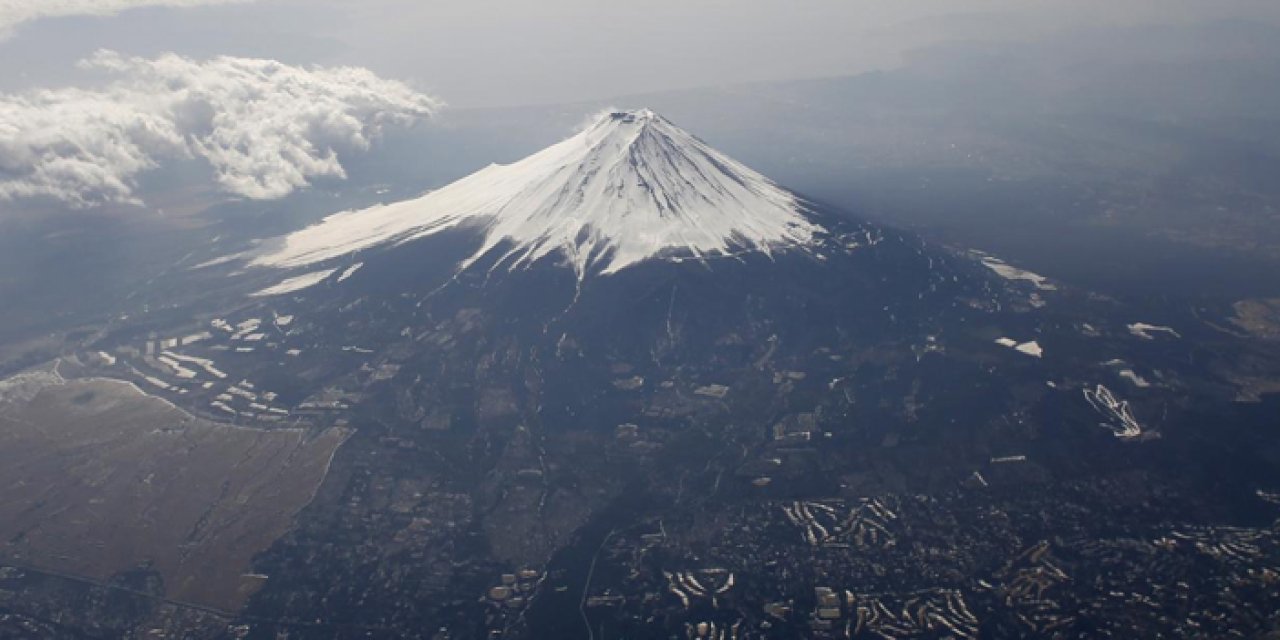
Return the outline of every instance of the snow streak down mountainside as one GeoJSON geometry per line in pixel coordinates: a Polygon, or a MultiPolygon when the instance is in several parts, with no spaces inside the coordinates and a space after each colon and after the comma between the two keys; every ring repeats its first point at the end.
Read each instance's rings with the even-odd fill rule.
{"type": "Polygon", "coordinates": [[[482,247],[462,264],[463,269],[499,246],[504,252],[495,263],[515,270],[559,251],[581,279],[590,273],[610,274],[650,258],[699,258],[810,245],[822,228],[806,219],[801,200],[765,177],[717,151],[648,109],[607,113],[581,133],[515,163],[491,166],[417,199],[335,214],[315,225],[288,235],[253,257],[252,264],[288,268],[317,263],[385,243],[402,243],[464,225],[475,225],[485,232],[482,247]]]}

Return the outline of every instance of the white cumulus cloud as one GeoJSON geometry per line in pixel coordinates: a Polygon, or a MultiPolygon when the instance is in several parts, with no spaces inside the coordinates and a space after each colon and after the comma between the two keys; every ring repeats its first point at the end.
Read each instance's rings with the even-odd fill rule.
{"type": "Polygon", "coordinates": [[[96,89],[65,88],[0,95],[0,200],[30,197],[50,197],[80,207],[107,202],[138,202],[134,193],[138,176],[168,160],[202,159],[212,167],[217,183],[226,192],[254,199],[280,198],[320,177],[345,178],[339,155],[366,150],[386,124],[407,124],[433,115],[443,103],[400,82],[381,78],[367,69],[351,67],[303,68],[270,60],[224,57],[201,61],[171,54],[153,58],[130,57],[102,50],[80,65],[108,74],[109,82],[96,89]]]}
{"type": "Polygon", "coordinates": [[[46,18],[77,15],[110,16],[129,9],[145,7],[188,7],[200,5],[229,4],[251,2],[255,0],[0,0],[0,40],[11,35],[14,28],[23,23],[42,18],[46,18]]]}

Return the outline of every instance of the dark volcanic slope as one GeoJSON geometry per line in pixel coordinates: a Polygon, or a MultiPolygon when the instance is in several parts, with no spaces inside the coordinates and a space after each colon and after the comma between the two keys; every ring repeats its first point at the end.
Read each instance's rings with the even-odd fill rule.
{"type": "MultiPolygon", "coordinates": [[[[216,343],[193,347],[258,386],[280,391],[279,403],[314,424],[349,421],[358,431],[336,459],[330,480],[295,532],[258,563],[272,577],[248,610],[263,619],[322,620],[317,638],[341,629],[401,630],[446,624],[465,638],[489,628],[553,638],[583,633],[576,614],[584,593],[623,600],[589,610],[592,621],[634,635],[662,637],[705,616],[720,623],[810,629],[812,589],[829,585],[907,599],[918,591],[958,589],[970,609],[998,570],[1043,539],[1073,535],[1071,545],[1098,545],[1115,536],[1169,534],[1192,508],[1207,518],[1264,517],[1243,474],[1212,495],[1237,495],[1238,505],[1216,503],[1177,464],[1203,444],[1188,413],[1206,401],[1186,397],[1186,388],[1219,389],[1206,372],[1186,366],[1181,340],[1155,329],[1150,340],[1131,334],[1126,308],[1111,301],[1001,278],[974,258],[923,245],[912,236],[818,214],[829,231],[815,249],[696,262],[653,261],[584,282],[551,259],[512,271],[481,262],[458,274],[453,267],[479,242],[465,230],[349,258],[364,265],[341,283],[337,272],[315,287],[250,303],[224,320],[290,318],[257,343],[214,338],[249,352],[218,355],[216,343]],[[710,609],[674,595],[666,574],[695,569],[733,572],[737,586],[710,609]],[[801,598],[788,616],[763,615],[761,606],[785,598],[801,598]],[[1002,336],[1044,348],[1041,358],[996,343],[1002,336]],[[604,543],[608,549],[605,577],[586,578],[604,543]],[[799,564],[795,576],[757,568],[759,562],[799,564]],[[523,570],[531,577],[494,596],[490,589],[523,570]],[[859,508],[896,514],[862,525],[859,508]],[[1123,404],[1111,412],[1097,394],[1103,391],[1123,404]],[[1139,431],[1124,439],[1127,414],[1139,431]],[[1041,509],[1068,504],[1059,516],[1041,509]]],[[[991,602],[975,615],[1009,634],[1021,629],[1017,610],[991,602]]],[[[1035,624],[1112,625],[1113,616],[1089,619],[1054,609],[1035,624]]],[[[842,617],[856,621],[856,607],[841,599],[842,617]]],[[[254,422],[253,410],[234,403],[241,421],[254,422]]],[[[1235,575],[1223,569],[1205,579],[1231,581],[1235,575]]]]}

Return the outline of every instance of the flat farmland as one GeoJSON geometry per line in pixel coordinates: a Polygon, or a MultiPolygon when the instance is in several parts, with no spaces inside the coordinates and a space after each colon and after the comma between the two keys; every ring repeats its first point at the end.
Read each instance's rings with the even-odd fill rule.
{"type": "Polygon", "coordinates": [[[163,597],[233,612],[269,578],[251,573],[251,560],[290,528],[297,513],[311,500],[327,472],[330,461],[350,432],[338,428],[319,431],[296,428],[262,430],[222,424],[198,418],[123,381],[104,379],[63,380],[54,374],[20,386],[21,392],[0,395],[0,559],[33,568],[104,582],[127,570],[153,570],[163,582],[163,597]]]}

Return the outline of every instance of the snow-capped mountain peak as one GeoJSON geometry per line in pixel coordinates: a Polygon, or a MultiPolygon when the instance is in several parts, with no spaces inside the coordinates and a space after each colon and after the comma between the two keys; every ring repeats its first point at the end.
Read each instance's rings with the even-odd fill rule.
{"type": "Polygon", "coordinates": [[[606,112],[580,133],[510,165],[493,165],[416,199],[337,214],[286,237],[252,259],[255,265],[297,268],[386,243],[402,243],[464,225],[483,229],[484,243],[463,267],[493,251],[504,251],[497,263],[515,269],[556,253],[583,278],[589,273],[609,274],[653,258],[700,258],[808,246],[821,228],[806,218],[801,200],[758,173],[729,158],[649,109],[606,112]]]}

